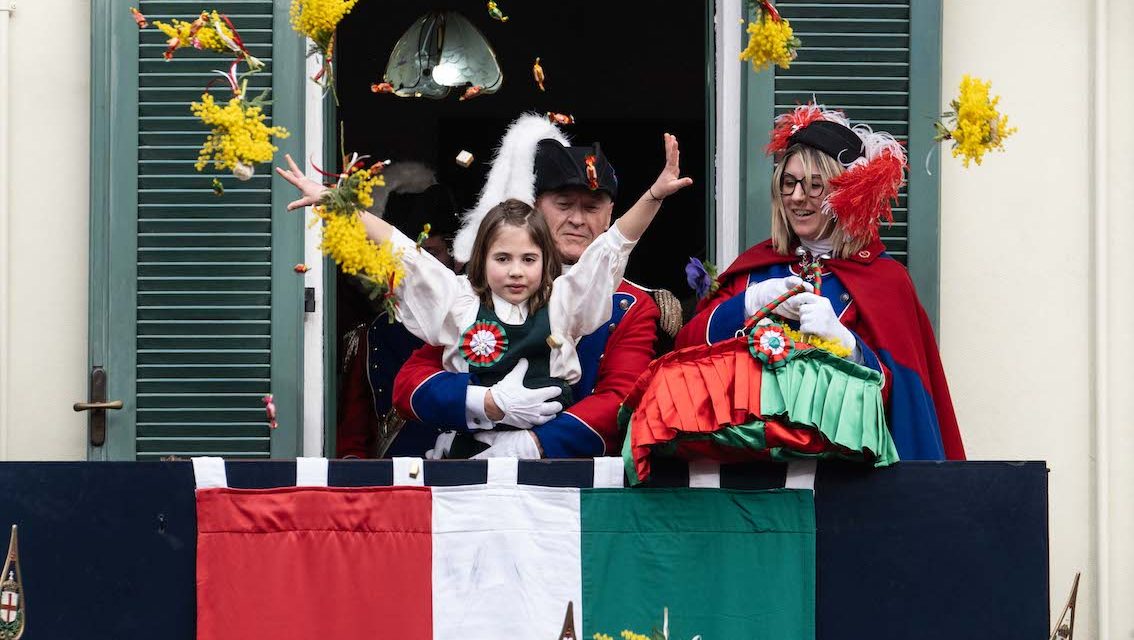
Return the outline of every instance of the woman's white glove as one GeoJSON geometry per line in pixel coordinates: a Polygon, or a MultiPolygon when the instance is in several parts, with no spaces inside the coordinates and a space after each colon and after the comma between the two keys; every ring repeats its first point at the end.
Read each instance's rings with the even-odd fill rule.
{"type": "Polygon", "coordinates": [[[533,389],[524,386],[523,380],[528,368],[528,359],[520,358],[512,370],[502,379],[490,388],[493,401],[505,416],[497,422],[521,429],[528,429],[546,423],[563,410],[561,402],[550,402],[549,400],[560,395],[561,389],[557,386],[550,386],[533,389]]]}
{"type": "Polygon", "coordinates": [[[797,301],[800,325],[799,329],[802,333],[814,335],[832,341],[839,342],[853,353],[856,348],[856,340],[853,333],[842,324],[836,315],[830,302],[827,298],[811,293],[800,293],[791,299],[797,301]]]}
{"type": "Polygon", "coordinates": [[[472,459],[483,459],[497,457],[512,457],[520,459],[541,459],[540,451],[533,434],[526,431],[486,431],[473,433],[473,437],[478,441],[488,444],[489,448],[478,454],[474,455],[472,459]]]}
{"type": "MultiPolygon", "coordinates": [[[[763,307],[799,284],[804,284],[807,292],[812,292],[815,288],[809,283],[805,283],[799,276],[790,276],[783,278],[775,278],[769,279],[749,285],[745,293],[745,311],[746,317],[752,317],[763,307]]],[[[782,317],[794,320],[799,319],[798,310],[798,295],[781,304],[774,312],[782,317]]]]}

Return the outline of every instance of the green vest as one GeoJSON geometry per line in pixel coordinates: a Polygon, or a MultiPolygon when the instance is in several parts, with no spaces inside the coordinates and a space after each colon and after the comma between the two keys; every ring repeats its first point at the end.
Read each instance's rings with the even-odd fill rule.
{"type": "Polygon", "coordinates": [[[551,376],[549,370],[551,350],[546,338],[551,334],[548,309],[546,304],[534,313],[530,313],[523,325],[513,325],[502,322],[491,307],[481,304],[476,321],[495,323],[507,338],[507,345],[499,359],[489,365],[478,365],[471,362],[469,369],[477,384],[491,386],[507,375],[521,358],[528,359],[528,369],[524,378],[525,387],[532,388],[558,386],[561,390],[560,396],[550,400],[561,402],[565,409],[574,403],[572,390],[565,380],[551,376]]]}

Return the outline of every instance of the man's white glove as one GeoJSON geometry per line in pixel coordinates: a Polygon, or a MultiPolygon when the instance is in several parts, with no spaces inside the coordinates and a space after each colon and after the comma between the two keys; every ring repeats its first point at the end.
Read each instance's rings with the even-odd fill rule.
{"type": "Polygon", "coordinates": [[[830,301],[826,298],[812,293],[800,293],[792,298],[798,301],[800,331],[805,334],[809,334],[840,343],[854,353],[856,349],[856,340],[853,333],[840,322],[834,311],[830,301]]]}
{"type": "Polygon", "coordinates": [[[457,433],[453,431],[448,431],[438,435],[433,448],[425,451],[425,458],[431,460],[437,460],[446,458],[449,454],[452,445],[457,433]]]}
{"type": "Polygon", "coordinates": [[[521,358],[512,370],[502,379],[490,388],[494,403],[504,413],[504,417],[498,422],[521,429],[528,429],[546,423],[563,410],[561,402],[549,402],[550,399],[559,396],[562,390],[556,386],[551,386],[531,389],[524,386],[523,380],[528,368],[528,359],[521,358]]]}
{"type": "Polygon", "coordinates": [[[474,456],[473,459],[483,459],[497,457],[513,457],[519,459],[541,459],[540,451],[533,434],[527,431],[486,431],[473,433],[473,437],[477,440],[490,445],[489,448],[474,456]]]}
{"type": "MultiPolygon", "coordinates": [[[[809,283],[805,283],[799,276],[791,276],[783,278],[773,278],[749,285],[745,293],[745,317],[752,317],[763,307],[799,284],[804,284],[807,292],[812,292],[815,288],[809,283]]],[[[794,302],[799,296],[797,295],[780,305],[774,312],[782,317],[795,320],[799,319],[798,312],[798,304],[794,302]]]]}

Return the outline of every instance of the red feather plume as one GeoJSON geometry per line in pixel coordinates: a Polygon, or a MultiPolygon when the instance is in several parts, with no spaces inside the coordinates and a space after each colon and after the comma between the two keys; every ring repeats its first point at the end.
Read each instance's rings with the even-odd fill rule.
{"type": "Polygon", "coordinates": [[[839,227],[849,236],[860,239],[871,239],[877,236],[877,227],[880,219],[889,223],[893,222],[892,202],[897,200],[906,162],[904,157],[898,157],[886,150],[870,162],[853,167],[830,180],[831,193],[825,202],[838,219],[839,227]]]}
{"type": "Polygon", "coordinates": [[[793,111],[778,116],[775,120],[775,124],[770,136],[770,141],[765,148],[765,154],[770,155],[784,151],[788,148],[788,139],[799,130],[814,122],[824,119],[824,111],[812,102],[796,107],[793,111]]]}

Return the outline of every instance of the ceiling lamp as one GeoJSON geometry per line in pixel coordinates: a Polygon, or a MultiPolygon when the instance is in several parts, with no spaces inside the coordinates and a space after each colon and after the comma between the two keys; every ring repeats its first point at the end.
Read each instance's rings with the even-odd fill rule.
{"type": "Polygon", "coordinates": [[[444,98],[455,88],[481,86],[481,94],[495,93],[502,84],[503,76],[494,52],[482,33],[467,18],[455,11],[430,11],[417,19],[394,45],[383,78],[392,85],[395,94],[404,97],[444,98]]]}

